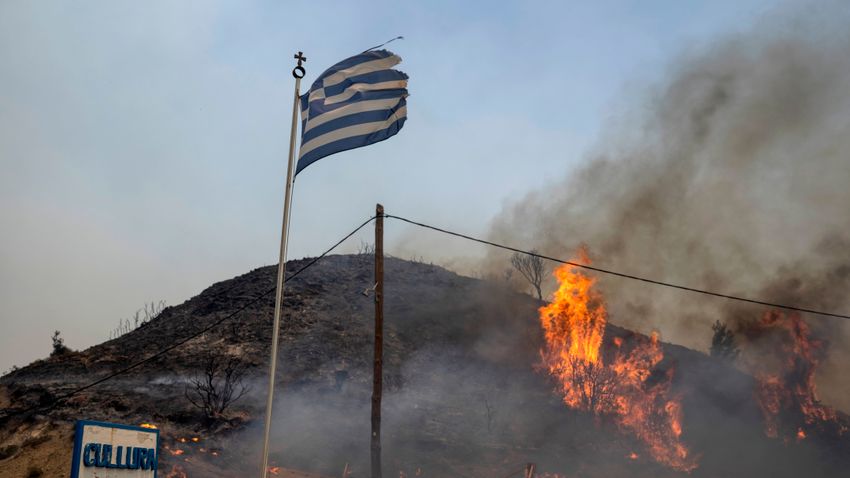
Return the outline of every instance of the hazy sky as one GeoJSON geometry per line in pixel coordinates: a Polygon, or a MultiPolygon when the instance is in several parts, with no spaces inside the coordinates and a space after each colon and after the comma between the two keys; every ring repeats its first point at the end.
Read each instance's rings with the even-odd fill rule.
{"type": "MultiPolygon", "coordinates": [[[[505,202],[567,173],[580,162],[603,124],[637,98],[678,56],[707,44],[718,35],[747,29],[774,11],[768,1],[416,2],[81,1],[77,2],[7,0],[0,3],[0,300],[0,372],[48,355],[52,330],[60,329],[69,346],[79,350],[104,340],[118,322],[152,299],[177,305],[215,282],[276,262],[291,110],[293,52],[303,50],[308,58],[306,85],[331,64],[401,34],[406,38],[389,46],[404,59],[400,69],[410,75],[409,119],[400,134],[384,143],[322,159],[299,176],[295,191],[290,258],[317,254],[372,214],[377,201],[389,211],[481,235],[505,202]]],[[[402,257],[421,256],[438,261],[479,251],[465,244],[416,231],[396,222],[387,222],[388,250],[402,257]]]]}

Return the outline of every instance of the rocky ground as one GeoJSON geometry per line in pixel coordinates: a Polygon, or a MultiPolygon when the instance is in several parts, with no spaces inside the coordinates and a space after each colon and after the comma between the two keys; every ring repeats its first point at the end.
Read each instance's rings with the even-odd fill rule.
{"type": "MultiPolygon", "coordinates": [[[[568,410],[552,392],[553,384],[536,369],[542,339],[537,320],[538,300],[495,283],[460,276],[433,265],[390,258],[386,260],[384,443],[385,468],[390,476],[501,477],[522,468],[527,461],[537,463],[538,469],[571,477],[680,476],[646,458],[639,443],[603,420],[568,410]]],[[[216,284],[181,305],[167,308],[154,320],[121,337],[81,351],[39,361],[0,378],[0,477],[26,477],[34,466],[50,477],[68,476],[73,426],[76,419],[155,424],[162,434],[161,476],[244,477],[257,468],[273,303],[276,268],[271,265],[216,284]],[[184,397],[188,380],[202,372],[210,353],[235,358],[247,368],[248,394],[212,424],[184,397]],[[245,311],[160,358],[37,413],[15,413],[32,406],[51,404],[55,397],[138,360],[244,307],[245,311]]],[[[368,290],[374,283],[371,256],[344,255],[327,257],[288,284],[283,325],[272,453],[273,465],[310,472],[338,477],[348,462],[353,478],[367,476],[369,455],[369,405],[371,386],[373,297],[368,290]]],[[[683,439],[702,458],[694,476],[839,476],[850,462],[847,439],[816,435],[796,444],[766,438],[752,394],[752,378],[701,353],[665,343],[663,369],[675,368],[672,388],[682,396],[685,416],[683,439]]],[[[635,336],[629,331],[609,325],[605,341],[635,336]]],[[[307,260],[288,263],[287,271],[297,271],[307,260]]]]}

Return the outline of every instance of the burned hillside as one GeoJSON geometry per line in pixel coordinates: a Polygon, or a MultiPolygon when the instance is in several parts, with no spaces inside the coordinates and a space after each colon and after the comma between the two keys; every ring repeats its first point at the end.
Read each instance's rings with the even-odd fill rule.
{"type": "MultiPolygon", "coordinates": [[[[757,380],[726,362],[680,346],[657,342],[664,357],[654,362],[645,379],[652,386],[663,381],[681,406],[681,440],[695,463],[687,472],[658,462],[644,440],[624,429],[609,414],[568,407],[558,385],[544,366],[545,335],[539,319],[541,301],[507,288],[503,283],[464,277],[433,265],[387,257],[385,289],[384,471],[415,476],[503,477],[533,461],[541,476],[582,477],[641,476],[841,476],[850,462],[850,443],[839,427],[812,427],[805,438],[768,437],[762,409],[755,397],[757,380]]],[[[156,425],[162,431],[161,476],[241,477],[257,468],[270,336],[276,268],[271,265],[214,285],[183,304],[167,308],[158,318],[123,336],[82,351],[42,360],[1,378],[0,405],[4,410],[0,448],[9,451],[0,461],[1,476],[23,476],[28,466],[36,464],[66,475],[70,464],[69,429],[76,418],[156,425]],[[211,424],[186,398],[187,381],[201,373],[211,352],[236,359],[245,367],[249,393],[211,424]],[[14,412],[36,404],[49,405],[56,396],[116,371],[246,306],[261,297],[241,313],[164,356],[78,394],[48,410],[21,415],[14,412]]],[[[371,390],[373,287],[371,255],[342,255],[325,258],[287,284],[271,457],[280,474],[291,468],[338,477],[347,463],[352,477],[365,476],[368,470],[369,404],[371,390]]],[[[601,354],[610,354],[653,339],[616,326],[618,316],[612,316],[599,337],[601,354]]],[[[287,269],[294,272],[307,261],[292,261],[287,269]]],[[[846,416],[836,411],[836,423],[847,424],[846,416]]],[[[707,347],[712,331],[706,328],[704,341],[707,347]]]]}

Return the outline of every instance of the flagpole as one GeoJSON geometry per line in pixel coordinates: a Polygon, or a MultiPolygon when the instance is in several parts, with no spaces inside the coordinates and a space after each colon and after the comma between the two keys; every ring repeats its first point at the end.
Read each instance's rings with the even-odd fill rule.
{"type": "Polygon", "coordinates": [[[280,328],[280,320],[282,313],[282,301],[284,293],[284,283],[287,252],[294,166],[296,133],[300,98],[300,81],[306,73],[301,63],[306,60],[301,51],[294,58],[298,60],[297,65],[291,73],[295,79],[295,94],[294,92],[288,165],[287,169],[283,216],[275,301],[272,342],[270,358],[268,393],[266,407],[262,465],[260,477],[267,478],[270,430],[271,426],[273,400],[280,328]]]}

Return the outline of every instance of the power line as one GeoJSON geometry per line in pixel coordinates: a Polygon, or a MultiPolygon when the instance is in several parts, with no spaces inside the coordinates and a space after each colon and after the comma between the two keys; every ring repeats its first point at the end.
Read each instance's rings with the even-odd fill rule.
{"type": "MultiPolygon", "coordinates": [[[[177,341],[148,357],[123,368],[95,381],[66,393],[53,399],[49,405],[37,405],[5,415],[0,418],[6,418],[40,410],[49,411],[62,401],[82,392],[128,372],[142,365],[158,358],[209,331],[236,316],[268,295],[276,290],[276,287],[272,287],[251,300],[233,312],[224,317],[217,320],[189,336],[177,341]]],[[[318,256],[289,276],[285,278],[284,283],[288,282],[316,263],[376,218],[376,216],[372,216],[318,256]]]]}
{"type": "Polygon", "coordinates": [[[628,279],[640,281],[652,284],[720,298],[761,305],[782,309],[850,320],[850,315],[834,313],[770,302],[705,290],[638,276],[569,261],[493,242],[408,219],[404,217],[384,213],[384,217],[396,219],[414,225],[457,237],[480,243],[502,249],[584,269],[628,279]]]}
{"type": "MultiPolygon", "coordinates": [[[[624,273],[561,259],[505,245],[412,220],[404,217],[390,214],[383,214],[387,218],[396,219],[423,228],[502,249],[584,269],[619,277],[710,296],[782,309],[850,320],[850,315],[827,312],[726,294],[681,285],[624,273]]],[[[58,403],[154,360],[168,353],[236,316],[275,290],[275,288],[270,288],[225,317],[217,320],[196,332],[174,343],[147,357],[95,381],[66,393],[53,399],[50,404],[34,406],[4,415],[0,418],[7,418],[39,410],[47,411],[55,407],[58,403]]],[[[378,216],[372,216],[342,238],[318,256],[286,278],[284,282],[288,282],[316,263],[376,218],[378,216]]]]}

